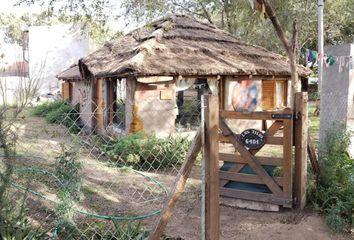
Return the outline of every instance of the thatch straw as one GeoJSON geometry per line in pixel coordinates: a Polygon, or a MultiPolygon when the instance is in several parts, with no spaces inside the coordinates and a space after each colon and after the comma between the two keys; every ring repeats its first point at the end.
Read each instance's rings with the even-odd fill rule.
{"type": "MultiPolygon", "coordinates": [[[[132,32],[117,40],[113,40],[100,49],[87,56],[79,61],[79,69],[84,78],[97,77],[108,77],[115,76],[120,77],[129,75],[142,76],[174,76],[237,75],[258,75],[291,76],[288,59],[258,46],[247,44],[231,35],[208,24],[203,23],[185,15],[172,15],[163,18],[132,32]]],[[[298,71],[300,76],[308,76],[309,70],[299,65],[298,71]]]]}

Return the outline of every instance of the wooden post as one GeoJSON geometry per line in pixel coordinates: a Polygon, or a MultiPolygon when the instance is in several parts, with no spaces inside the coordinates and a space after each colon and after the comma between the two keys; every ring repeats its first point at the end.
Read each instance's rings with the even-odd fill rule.
{"type": "Polygon", "coordinates": [[[199,129],[196,135],[188,152],[186,159],[179,172],[177,176],[175,181],[174,186],[164,205],[162,212],[155,225],[153,230],[151,231],[148,240],[156,240],[160,239],[169,220],[172,215],[173,209],[178,199],[182,193],[185,185],[197,156],[201,149],[202,142],[201,129],[199,129]]]}
{"type": "Polygon", "coordinates": [[[295,144],[295,171],[293,184],[294,191],[294,195],[296,199],[295,204],[295,208],[303,210],[306,204],[306,193],[307,171],[307,161],[308,127],[307,123],[308,119],[308,110],[307,106],[308,100],[308,96],[306,92],[299,92],[295,94],[295,113],[298,114],[298,118],[295,122],[294,126],[295,144]]]}
{"type": "Polygon", "coordinates": [[[219,199],[219,145],[218,137],[219,108],[219,100],[218,96],[209,95],[205,97],[206,101],[205,118],[205,144],[204,148],[205,158],[205,209],[205,240],[218,240],[220,233],[220,222],[219,199]]]}

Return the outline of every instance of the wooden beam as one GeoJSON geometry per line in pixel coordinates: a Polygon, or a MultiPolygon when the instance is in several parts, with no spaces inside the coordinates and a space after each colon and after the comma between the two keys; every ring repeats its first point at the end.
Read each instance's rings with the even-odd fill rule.
{"type": "Polygon", "coordinates": [[[138,77],[137,80],[138,82],[143,83],[154,83],[165,82],[169,82],[174,80],[173,76],[151,76],[147,77],[138,77]]]}
{"type": "MultiPolygon", "coordinates": [[[[265,133],[265,144],[272,145],[283,145],[283,137],[281,137],[267,136],[265,133]]],[[[226,137],[221,134],[219,134],[219,140],[222,142],[226,143],[230,143],[227,137],[226,137]]],[[[237,136],[239,136],[238,134],[237,136]]]]}
{"type": "MultiPolygon", "coordinates": [[[[220,179],[226,179],[232,181],[247,183],[260,184],[264,184],[264,182],[256,175],[240,173],[235,173],[224,171],[220,171],[220,179]]],[[[283,181],[282,177],[273,177],[279,186],[282,186],[283,182],[283,181]]]]}
{"type": "Polygon", "coordinates": [[[310,133],[308,133],[308,141],[307,150],[308,154],[311,164],[313,171],[316,177],[316,181],[318,182],[320,177],[320,167],[318,162],[318,158],[316,152],[315,147],[313,143],[312,139],[310,135],[310,133]]]}
{"type": "Polygon", "coordinates": [[[293,147],[292,143],[293,139],[293,123],[292,119],[288,120],[284,120],[283,125],[283,131],[284,137],[283,142],[284,140],[283,147],[283,182],[283,189],[284,197],[288,198],[292,198],[292,151],[293,147]]]}
{"type": "Polygon", "coordinates": [[[292,200],[281,196],[277,196],[273,194],[265,193],[253,192],[240,190],[221,187],[220,192],[221,196],[230,197],[240,199],[255,201],[270,203],[284,206],[285,207],[291,207],[292,205],[292,200]]]}
{"type": "Polygon", "coordinates": [[[173,209],[176,203],[183,191],[187,180],[190,174],[191,170],[199,152],[200,152],[202,144],[201,137],[201,129],[199,129],[190,147],[187,155],[185,161],[182,166],[176,177],[173,187],[170,194],[165,201],[163,209],[159,217],[156,222],[154,227],[149,236],[148,240],[155,240],[160,239],[170,218],[171,218],[173,209]]]}
{"type": "Polygon", "coordinates": [[[256,173],[268,187],[272,192],[274,194],[277,196],[282,196],[283,192],[275,181],[264,169],[260,163],[244,146],[239,138],[232,131],[227,125],[222,118],[219,118],[219,125],[223,135],[228,137],[230,141],[241,155],[244,157],[247,162],[247,163],[256,173]]]}
{"type": "Polygon", "coordinates": [[[307,123],[308,119],[308,96],[306,92],[299,92],[295,94],[295,111],[298,115],[298,119],[296,120],[294,125],[295,145],[295,160],[294,183],[294,196],[296,200],[295,203],[295,207],[302,210],[306,204],[306,194],[307,172],[307,163],[308,127],[307,123]]]}
{"type": "MultiPolygon", "coordinates": [[[[223,110],[225,111],[220,111],[220,116],[223,118],[237,119],[256,120],[277,120],[277,117],[287,117],[292,118],[292,111],[289,109],[285,109],[282,111],[266,111],[244,112],[229,111],[223,110]]],[[[280,118],[278,119],[282,119],[284,118],[280,118]]]]}
{"type": "MultiPolygon", "coordinates": [[[[219,153],[219,157],[220,161],[230,162],[234,163],[238,163],[247,164],[247,161],[238,154],[223,153],[219,153]]],[[[282,164],[282,158],[270,157],[255,157],[262,165],[279,166],[282,164]]]]}
{"type": "Polygon", "coordinates": [[[219,128],[218,124],[219,120],[219,99],[217,95],[207,95],[206,98],[205,121],[205,148],[204,152],[205,156],[205,215],[205,240],[218,240],[220,233],[220,221],[219,198],[219,147],[218,132],[219,128]]]}

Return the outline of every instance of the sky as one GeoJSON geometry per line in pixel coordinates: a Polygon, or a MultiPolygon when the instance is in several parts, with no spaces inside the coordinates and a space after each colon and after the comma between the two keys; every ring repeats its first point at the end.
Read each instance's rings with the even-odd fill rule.
{"type": "MultiPolygon", "coordinates": [[[[37,4],[33,4],[30,6],[25,5],[27,4],[23,4],[19,6],[14,6],[14,4],[18,1],[16,0],[0,0],[0,13],[11,13],[15,14],[19,16],[23,15],[25,13],[39,13],[44,10],[37,4]]],[[[135,27],[133,26],[128,24],[128,27],[126,22],[123,16],[120,19],[116,20],[111,20],[107,23],[113,30],[117,31],[121,31],[126,33],[130,31],[135,27]]],[[[119,0],[113,0],[115,3],[119,3],[119,0]]]]}
{"type": "Polygon", "coordinates": [[[18,15],[21,15],[25,13],[25,12],[36,13],[40,12],[41,8],[37,5],[32,5],[31,7],[25,6],[27,5],[17,6],[13,6],[16,2],[16,0],[0,0],[0,12],[5,13],[14,13],[18,15]]]}

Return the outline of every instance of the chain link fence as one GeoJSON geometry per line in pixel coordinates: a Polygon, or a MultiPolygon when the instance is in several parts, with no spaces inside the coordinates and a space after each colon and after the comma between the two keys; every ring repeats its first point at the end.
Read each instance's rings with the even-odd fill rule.
{"type": "MultiPolygon", "coordinates": [[[[163,101],[155,101],[149,106],[142,107],[143,111],[127,98],[117,100],[106,106],[100,102],[92,101],[77,104],[64,101],[56,101],[40,103],[24,109],[11,124],[7,132],[3,130],[0,134],[5,141],[9,142],[8,133],[14,134],[16,144],[16,148],[10,156],[1,148],[1,184],[0,198],[2,202],[0,235],[4,239],[146,239],[154,223],[172,186],[198,128],[201,123],[201,103],[197,88],[184,91],[183,97],[177,96],[176,104],[167,104],[163,101]]],[[[184,232],[185,219],[190,211],[200,212],[200,174],[198,166],[193,172],[180,206],[181,210],[176,210],[177,217],[173,218],[169,224],[165,239],[178,239],[184,232]]],[[[200,223],[194,223],[192,235],[199,237],[200,223]]],[[[3,115],[2,122],[8,122],[7,118],[3,115]]],[[[139,104],[149,104],[147,100],[139,104]]]]}

